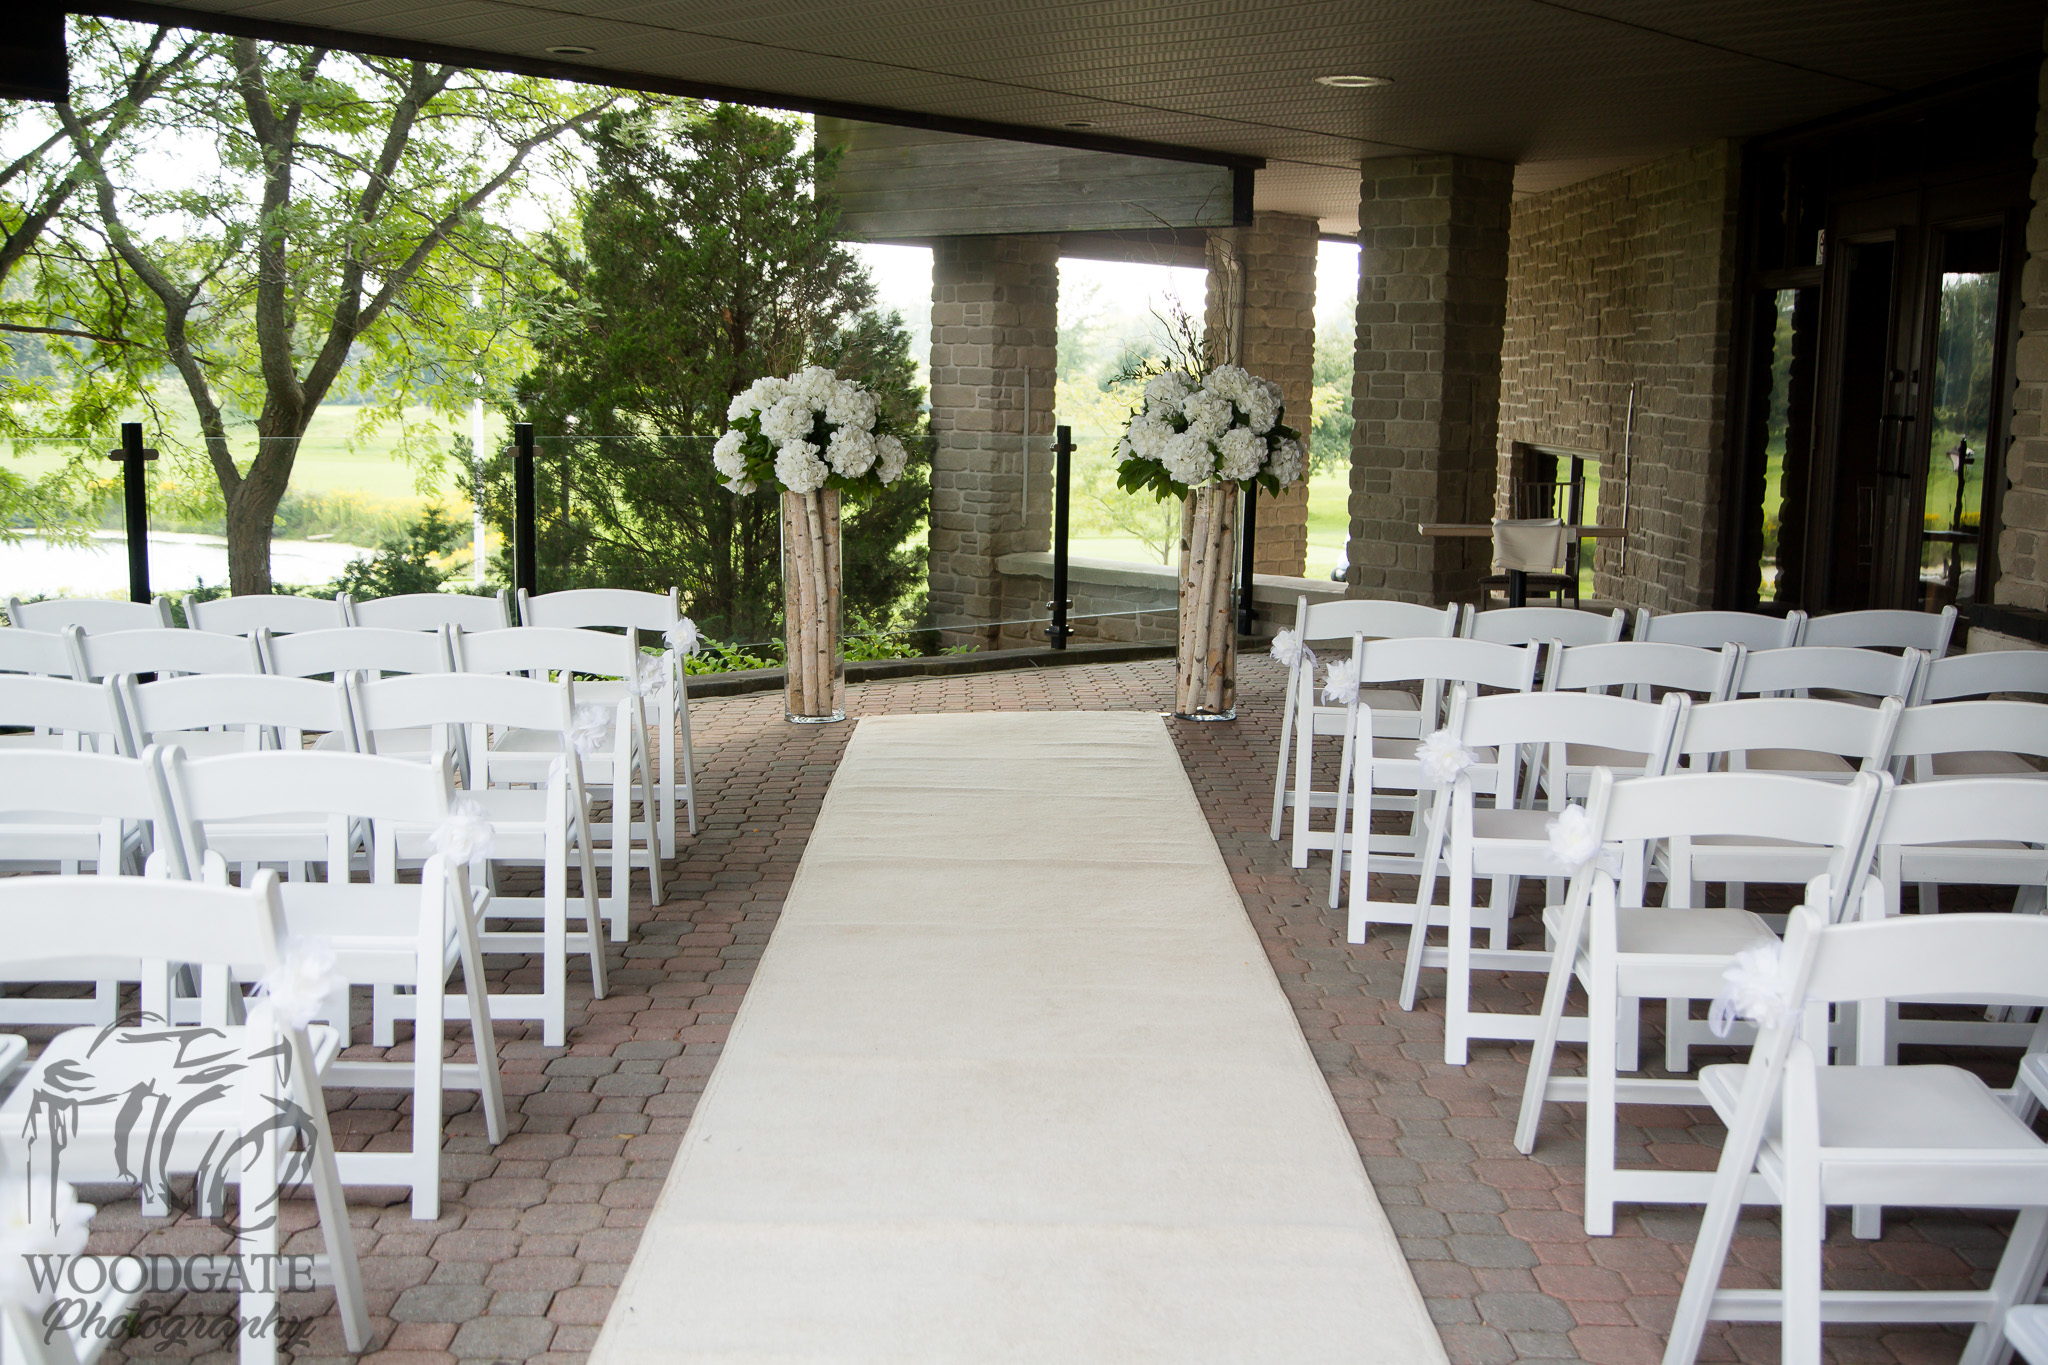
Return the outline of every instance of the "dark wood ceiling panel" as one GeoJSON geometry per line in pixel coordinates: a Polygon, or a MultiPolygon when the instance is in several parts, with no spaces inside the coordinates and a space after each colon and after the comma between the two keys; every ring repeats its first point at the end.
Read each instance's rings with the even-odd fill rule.
{"type": "MultiPolygon", "coordinates": [[[[1267,160],[1260,203],[1319,215],[1330,228],[1354,221],[1357,160],[1398,151],[1450,151],[1515,161],[1520,189],[1546,188],[1717,137],[1742,137],[1814,119],[2041,49],[2042,0],[1447,0],[1182,0],[1140,6],[1121,0],[1020,4],[1007,0],[537,0],[172,0],[200,21],[207,12],[473,49],[516,63],[544,62],[547,46],[582,43],[597,50],[570,63],[605,80],[694,82],[750,92],[785,107],[989,123],[1071,139],[1110,138],[1267,160]],[[1395,84],[1374,90],[1330,90],[1312,78],[1336,72],[1389,76],[1395,84]]],[[[78,0],[82,8],[144,5],[152,0],[78,0]]]]}

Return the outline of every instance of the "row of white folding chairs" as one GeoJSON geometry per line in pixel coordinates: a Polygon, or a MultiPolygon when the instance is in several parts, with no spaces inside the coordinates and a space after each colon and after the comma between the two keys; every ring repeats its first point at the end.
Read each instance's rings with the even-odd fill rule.
{"type": "MultiPolygon", "coordinates": [[[[322,1083],[329,1081],[346,1038],[279,1003],[244,1013],[237,983],[284,979],[305,963],[309,945],[281,897],[275,874],[266,872],[247,888],[139,877],[0,878],[0,975],[14,975],[56,958],[97,962],[91,970],[118,969],[121,958],[194,963],[209,986],[207,1020],[195,1025],[76,1030],[53,1038],[8,1094],[0,1071],[0,1190],[9,1202],[10,1250],[74,1253],[94,1271],[72,1270],[66,1283],[101,1287],[79,1299],[98,1308],[96,1318],[69,1311],[47,1319],[51,1290],[0,1294],[0,1357],[29,1365],[90,1365],[145,1286],[133,1273],[57,1234],[93,1211],[77,1204],[72,1182],[134,1183],[141,1172],[145,1207],[167,1208],[170,1178],[191,1176],[200,1210],[224,1216],[227,1184],[236,1186],[236,1216],[220,1223],[232,1236],[224,1255],[176,1258],[185,1272],[235,1287],[240,1360],[246,1365],[270,1365],[278,1359],[279,1322],[297,1316],[279,1291],[310,1289],[299,1277],[257,1271],[280,1266],[288,1232],[279,1201],[310,1184],[323,1249],[311,1262],[313,1284],[332,1287],[347,1350],[362,1354],[372,1343],[364,1288],[344,1191],[352,1154],[336,1154],[322,1083]],[[162,1106],[163,1085],[204,1079],[207,1099],[180,1098],[175,1124],[135,1123],[135,1111],[162,1106]],[[61,1157],[52,1153],[51,1123],[62,1123],[61,1157]],[[62,1111],[47,1101],[52,1094],[73,1099],[62,1111]]],[[[0,1034],[0,1057],[6,1053],[21,1041],[0,1034]]],[[[139,762],[73,754],[71,760],[139,762]]]]}
{"type": "MultiPolygon", "coordinates": [[[[546,674],[571,670],[585,677],[577,692],[582,704],[635,713],[612,731],[613,747],[625,750],[623,766],[607,751],[587,756],[585,780],[596,790],[613,794],[611,819],[602,825],[616,862],[612,898],[625,895],[627,864],[646,868],[654,905],[661,904],[660,862],[673,854],[675,789],[660,774],[676,758],[674,727],[662,724],[664,699],[676,702],[684,723],[682,797],[695,830],[696,809],[687,733],[687,695],[668,687],[669,659],[641,653],[630,637],[597,630],[562,627],[524,627],[471,634],[456,626],[430,632],[354,627],[275,636],[261,629],[255,638],[179,630],[128,631],[86,636],[74,625],[61,636],[74,661],[73,675],[86,679],[155,673],[160,681],[121,692],[138,700],[189,694],[214,696],[217,690],[194,687],[153,692],[169,674],[243,679],[258,672],[292,678],[359,673],[375,675],[456,672],[546,674]],[[632,820],[633,795],[640,795],[642,820],[632,820]],[[654,710],[655,740],[647,735],[648,710],[654,710]]],[[[27,661],[9,657],[10,647],[50,638],[34,631],[0,631],[0,664],[27,661]]],[[[246,736],[189,736],[182,742],[195,751],[239,747],[246,736]]],[[[511,761],[505,750],[532,747],[534,736],[509,735],[490,751],[494,765],[511,761]]],[[[0,748],[64,743],[59,736],[0,736],[0,748]]],[[[139,732],[125,737],[122,751],[134,753],[143,741],[139,732]]],[[[25,724],[27,719],[0,708],[0,723],[25,724]]],[[[473,758],[458,736],[458,755],[473,758]]],[[[623,915],[622,904],[607,913],[623,915]]]]}
{"type": "MultiPolygon", "coordinates": [[[[1510,949],[1506,940],[1519,877],[1546,876],[1554,901],[1559,887],[1546,825],[1584,791],[1592,764],[1636,775],[1721,766],[1844,781],[1858,769],[1953,780],[1940,770],[1942,759],[1996,751],[2037,781],[2048,758],[2048,706],[2020,701],[1962,701],[1904,709],[1894,696],[1873,707],[1809,698],[1752,698],[1693,705],[1687,692],[1672,691],[1661,705],[1577,691],[1475,697],[1458,691],[1442,742],[1475,758],[1453,786],[1439,785],[1430,812],[1423,868],[1412,906],[1402,1005],[1413,1008],[1421,967],[1443,965],[1449,974],[1445,1059],[1461,1065],[1472,1037],[1527,1038],[1528,1018],[1486,1016],[1468,1007],[1471,970],[1548,970],[1547,953],[1510,949]],[[1543,776],[1544,808],[1518,807],[1517,763],[1532,750],[1526,769],[1543,776]],[[1448,857],[1449,905],[1433,905],[1438,858],[1448,857]],[[1442,924],[1449,932],[1448,948],[1420,950],[1427,927],[1442,924]],[[1472,882],[1482,874],[1494,880],[1489,905],[1475,906],[1472,882]],[[1474,954],[1470,940],[1474,926],[1488,930],[1488,949],[1474,954]]],[[[1643,872],[1673,878],[1670,904],[1691,905],[1714,880],[1729,886],[1728,905],[1740,907],[1746,881],[1801,882],[1821,870],[1822,853],[1780,840],[1762,843],[1721,840],[1664,848],[1643,872]]],[[[1993,846],[1883,851],[1889,909],[1897,913],[1901,884],[1920,883],[1922,912],[1933,910],[1939,883],[2024,887],[2020,908],[2039,908],[2038,884],[2048,879],[2048,853],[1993,846]]],[[[1376,868],[1374,854],[1357,855],[1354,836],[1346,845],[1351,871],[1350,940],[1362,942],[1369,922],[1394,920],[1401,907],[1368,903],[1358,873],[1376,868]]],[[[1667,1065],[1681,1071],[1698,1033],[1680,1005],[1667,1012],[1667,1065]]],[[[1361,743],[1344,789],[1362,793],[1379,781],[1361,743]]],[[[1360,642],[1364,657],[1380,646],[1360,642]]],[[[1958,1037],[1915,1041],[1985,1041],[1958,1037]]]]}
{"type": "MultiPolygon", "coordinates": [[[[113,672],[249,671],[246,654],[212,636],[281,637],[349,629],[475,634],[512,627],[511,600],[502,589],[494,598],[446,592],[410,594],[356,602],[343,593],[330,600],[284,595],[245,595],[201,603],[188,596],[184,606],[192,637],[181,641],[163,633],[175,628],[166,597],[144,605],[105,599],[56,599],[37,602],[8,601],[8,621],[21,632],[0,632],[0,672],[31,672],[89,680],[113,672]],[[93,638],[106,635],[126,636],[121,642],[93,638]]],[[[662,594],[614,589],[581,589],[534,595],[517,593],[518,622],[527,627],[618,630],[637,643],[643,633],[663,638],[664,647],[644,689],[657,738],[660,857],[672,859],[679,804],[684,806],[691,834],[698,827],[684,657],[695,650],[696,627],[681,615],[677,590],[662,594]]],[[[602,684],[586,691],[586,700],[613,702],[612,689],[602,684]]],[[[403,660],[402,647],[385,644],[375,652],[403,660]]],[[[258,658],[258,668],[273,668],[266,649],[258,658]]],[[[346,658],[346,645],[319,646],[346,658]]],[[[316,652],[311,642],[298,650],[302,657],[316,652]]],[[[405,671],[401,663],[385,666],[386,671],[405,671]]]]}
{"type": "MultiPolygon", "coordinates": [[[[26,833],[39,826],[55,839],[94,824],[132,830],[149,855],[144,871],[157,881],[227,884],[230,865],[269,837],[320,841],[329,879],[284,884],[278,891],[285,925],[293,937],[317,939],[333,956],[333,979],[303,1008],[335,1029],[340,1050],[350,1041],[350,986],[367,986],[374,998],[402,992],[415,1028],[411,1060],[327,1061],[320,1072],[326,1084],[413,1092],[413,1134],[409,1150],[343,1154],[345,1183],[408,1187],[416,1218],[438,1217],[442,1092],[447,1088],[479,1091],[491,1140],[505,1131],[493,1022],[515,998],[487,995],[482,921],[509,908],[471,886],[468,853],[488,839],[504,839],[515,854],[523,836],[518,818],[492,822],[455,785],[450,756],[427,763],[352,753],[260,752],[188,760],[181,749],[151,745],[138,758],[85,752],[21,752],[0,756],[0,819],[26,833]],[[443,1055],[446,1023],[469,1020],[476,1061],[456,1066],[443,1055]],[[450,997],[445,984],[459,966],[464,990],[450,997]],[[419,867],[418,886],[398,882],[403,867],[419,867]],[[368,884],[350,879],[358,865],[368,873],[368,884]]],[[[238,1021],[222,1004],[224,984],[180,970],[207,958],[128,949],[119,958],[49,957],[0,968],[0,979],[13,984],[92,977],[104,984],[137,981],[141,1016],[170,1026],[238,1021]]],[[[53,999],[9,999],[10,1012],[38,1015],[31,1021],[83,1023],[86,1036],[115,1022],[116,998],[89,1020],[51,1018],[53,999]]],[[[86,887],[135,879],[103,861],[99,877],[63,879],[86,887]]],[[[63,913],[90,918],[98,901],[88,893],[63,913]]],[[[244,864],[243,884],[254,887],[275,873],[244,864]]],[[[16,1137],[25,1130],[19,1116],[0,1110],[0,1126],[16,1137]]],[[[162,1190],[150,1189],[145,1200],[161,1209],[162,1190]]],[[[3,885],[42,878],[0,878],[3,885]]]]}
{"type": "Polygon", "coordinates": [[[1604,844],[1784,832],[1831,845],[1830,871],[1812,881],[1781,946],[1764,921],[1741,910],[1639,909],[1641,882],[1629,868],[1581,867],[1568,902],[1545,913],[1559,949],[1518,1121],[1517,1147],[1532,1151],[1544,1101],[1587,1102],[1587,1231],[1611,1233],[1615,1202],[1702,1204],[1708,1208],[1664,1362],[1690,1365],[1706,1320],[1784,1321],[1783,1360],[1818,1365],[1822,1321],[1955,1321],[1975,1326],[1963,1359],[1981,1364],[1997,1359],[2005,1314],[2039,1294],[2048,1257],[2048,1152],[2029,1122],[2048,1092],[2048,1024],[2035,1028],[2014,1089],[2000,1093],[1958,1067],[1898,1066],[1888,1046],[1889,1011],[1873,1005],[1917,1001],[2033,1007],[2048,1003],[2048,918],[2028,915],[1886,916],[1876,887],[1856,881],[1870,847],[1888,841],[1937,841],[1975,832],[2036,837],[2048,824],[2048,786],[1983,778],[1947,790],[1899,788],[1876,772],[1818,797],[1811,783],[1759,773],[1685,775],[1617,781],[1600,772],[1587,811],[1593,832],[1604,844]],[[1827,1206],[1851,1206],[1858,1236],[1874,1236],[1882,1206],[2012,1208],[2021,1213],[1989,1288],[1962,1292],[1823,1291],[1820,1274],[1827,1206]],[[1708,1066],[1697,1080],[1622,1079],[1623,1024],[1635,998],[1671,990],[1718,993],[1761,1026],[1748,1066],[1708,1066]],[[1711,1104],[1730,1131],[1714,1174],[1615,1166],[1618,1103],[1711,1104]],[[1719,1290],[1718,1280],[1742,1204],[1782,1204],[1783,1274],[1779,1290],[1719,1290]],[[1568,985],[1576,978],[1587,994],[1587,1075],[1583,1082],[1551,1074],[1568,985]]]}
{"type": "MultiPolygon", "coordinates": [[[[467,794],[496,826],[496,847],[477,863],[495,893],[497,863],[540,865],[543,885],[539,898],[493,895],[491,918],[539,918],[540,933],[487,933],[489,951],[542,954],[542,992],[500,997],[499,1018],[541,1019],[548,1047],[565,1043],[568,954],[587,956],[596,994],[604,995],[603,919],[616,942],[627,938],[632,821],[634,742],[639,730],[638,698],[628,695],[612,708],[578,708],[576,686],[504,673],[426,673],[372,680],[353,672],[330,682],[262,675],[198,675],[138,685],[128,674],[94,684],[29,676],[0,676],[0,719],[61,732],[100,754],[135,756],[148,744],[179,745],[206,756],[253,752],[292,756],[314,734],[327,749],[442,762],[466,732],[471,761],[467,794]],[[613,784],[610,894],[599,898],[585,766],[613,784]],[[580,870],[581,888],[573,899],[568,890],[571,858],[580,870]],[[511,747],[492,748],[492,731],[516,741],[511,747]],[[240,730],[226,735],[204,728],[218,725],[240,730]],[[569,932],[572,907],[583,928],[569,932]]],[[[97,818],[37,820],[36,792],[25,789],[13,818],[0,824],[0,862],[25,870],[75,871],[88,862],[109,873],[130,869],[146,849],[135,832],[97,818]]],[[[311,862],[332,862],[330,828],[283,803],[216,829],[213,846],[247,876],[262,863],[283,863],[297,883],[311,862]]],[[[86,1022],[111,1018],[112,992],[105,981],[90,1002],[0,1000],[0,1009],[14,1015],[74,1011],[30,1022],[86,1022]]],[[[386,992],[377,998],[377,1043],[388,1046],[393,1022],[410,1008],[409,998],[386,992]]],[[[515,643],[526,633],[509,631],[479,639],[515,643]]],[[[0,761],[51,750],[0,750],[0,761]]],[[[643,812],[653,808],[644,781],[637,787],[643,812]]],[[[613,650],[627,648],[616,637],[592,635],[613,650]]]]}
{"type": "MultiPolygon", "coordinates": [[[[1945,658],[1958,617],[1956,607],[1948,606],[1938,613],[1893,609],[1861,610],[1814,617],[1796,609],[1784,616],[1736,611],[1703,611],[1661,614],[1639,607],[1631,637],[1636,642],[1675,643],[1715,649],[1734,642],[1756,651],[1807,646],[1897,649],[1916,648],[1936,659],[1945,658]]],[[[1608,612],[1549,606],[1481,610],[1467,605],[1459,632],[1467,637],[1514,644],[1556,639],[1570,645],[1619,641],[1629,618],[1620,607],[1608,612]]]]}

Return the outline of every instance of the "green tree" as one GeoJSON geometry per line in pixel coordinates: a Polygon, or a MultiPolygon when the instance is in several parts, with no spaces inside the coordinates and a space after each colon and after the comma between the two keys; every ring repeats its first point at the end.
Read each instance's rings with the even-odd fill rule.
{"type": "Polygon", "coordinates": [[[455,551],[470,529],[449,520],[441,507],[430,505],[421,519],[410,524],[403,535],[384,539],[374,556],[350,562],[331,586],[335,593],[347,593],[356,600],[438,591],[449,579],[452,573],[434,561],[455,551]]]}
{"type": "Polygon", "coordinates": [[[1340,311],[1316,330],[1313,364],[1312,422],[1309,443],[1309,474],[1349,468],[1353,425],[1351,395],[1353,375],[1356,302],[1354,295],[1340,311]]]}
{"type": "MultiPolygon", "coordinates": [[[[440,65],[201,35],[182,98],[147,104],[110,144],[74,111],[57,109],[91,191],[93,218],[49,245],[53,269],[61,257],[93,288],[75,313],[88,332],[124,338],[135,370],[168,364],[198,417],[204,462],[218,486],[225,515],[232,591],[257,594],[271,590],[269,551],[275,516],[311,417],[352,363],[378,376],[380,400],[362,419],[376,424],[421,403],[450,413],[474,395],[477,371],[520,361],[516,318],[505,309],[525,253],[516,236],[485,216],[487,202],[518,190],[544,156],[616,99],[603,91],[440,65]],[[165,157],[176,154],[189,175],[164,176],[165,157]]],[[[405,450],[424,464],[439,451],[405,450]]]]}
{"type": "MultiPolygon", "coordinates": [[[[767,496],[736,497],[723,488],[709,458],[732,398],[756,379],[819,363],[870,386],[903,429],[919,426],[921,396],[901,319],[876,315],[872,282],[836,236],[836,209],[816,191],[817,162],[799,143],[800,124],[736,106],[682,102],[607,113],[590,136],[595,165],[582,206],[578,250],[561,241],[551,257],[559,285],[534,302],[536,365],[520,383],[507,415],[536,423],[537,553],[548,588],[596,584],[683,592],[689,613],[714,637],[744,642],[772,639],[780,614],[778,505],[767,496]]],[[[922,574],[910,541],[929,507],[928,453],[912,441],[912,462],[903,480],[844,515],[845,604],[853,615],[876,621],[897,612],[922,574]]],[[[503,534],[512,526],[511,464],[503,452],[486,467],[480,503],[503,534]]]]}

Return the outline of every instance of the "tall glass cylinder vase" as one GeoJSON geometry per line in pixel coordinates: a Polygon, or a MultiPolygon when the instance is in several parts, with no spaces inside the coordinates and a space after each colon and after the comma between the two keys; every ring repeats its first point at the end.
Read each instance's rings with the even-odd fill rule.
{"type": "Polygon", "coordinates": [[[1180,543],[1179,620],[1175,713],[1178,718],[1200,721],[1234,720],[1237,635],[1233,593],[1238,518],[1241,501],[1235,481],[1196,487],[1184,502],[1180,543]]]}
{"type": "Polygon", "coordinates": [[[782,566],[785,595],[786,718],[793,723],[825,723],[845,719],[845,672],[840,649],[842,586],[839,491],[828,489],[805,494],[784,491],[781,498],[782,566]]]}

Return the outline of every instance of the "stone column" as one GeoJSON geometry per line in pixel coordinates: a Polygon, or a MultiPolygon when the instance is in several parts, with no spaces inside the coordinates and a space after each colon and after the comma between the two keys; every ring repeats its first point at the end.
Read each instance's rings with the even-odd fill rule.
{"type": "Polygon", "coordinates": [[[997,633],[986,627],[1006,614],[996,561],[1003,554],[1051,548],[1051,435],[1054,423],[1057,337],[1058,245],[1057,236],[975,236],[937,239],[933,244],[931,424],[935,440],[929,543],[929,585],[932,616],[949,643],[997,643],[997,633]]]}
{"type": "Polygon", "coordinates": [[[1474,599],[1491,557],[1489,540],[1423,538],[1417,523],[1490,521],[1493,510],[1512,166],[1453,154],[1367,159],[1361,166],[1360,275],[1353,395],[1354,424],[1350,503],[1350,593],[1433,603],[1474,599]]]}
{"type": "MultiPolygon", "coordinates": [[[[1313,217],[1261,211],[1250,226],[1211,231],[1205,326],[1213,355],[1282,386],[1287,424],[1300,430],[1306,443],[1312,419],[1318,224],[1313,217]]],[[[1308,488],[1305,482],[1276,498],[1260,494],[1254,552],[1256,572],[1299,576],[1305,571],[1308,488]]]]}
{"type": "MultiPolygon", "coordinates": [[[[2033,207],[2026,224],[2026,259],[2021,271],[2018,305],[2020,337],[2015,349],[2014,384],[2004,471],[2008,484],[1999,508],[1998,572],[1991,594],[1997,604],[2048,612],[2048,106],[2038,113],[2033,207]]],[[[2042,91],[2048,97],[2048,65],[2043,65],[2042,91]]],[[[1976,631],[1972,631],[1972,648],[1978,648],[1976,631]]]]}

